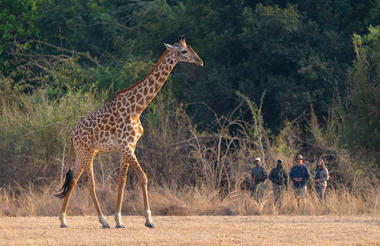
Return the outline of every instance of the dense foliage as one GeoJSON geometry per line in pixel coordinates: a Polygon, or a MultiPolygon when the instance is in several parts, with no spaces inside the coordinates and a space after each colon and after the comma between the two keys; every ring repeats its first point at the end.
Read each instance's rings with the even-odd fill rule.
{"type": "MultiPolygon", "coordinates": [[[[215,126],[215,115],[229,115],[244,101],[250,101],[254,105],[260,105],[260,125],[270,141],[278,141],[289,128],[297,127],[300,132],[299,149],[306,150],[316,144],[305,140],[314,134],[310,128],[310,115],[315,116],[327,145],[335,147],[328,150],[343,149],[380,167],[379,97],[380,67],[380,2],[376,0],[349,1],[345,0],[306,1],[278,0],[271,1],[225,0],[214,1],[186,0],[182,1],[162,0],[145,1],[103,0],[0,0],[0,34],[1,104],[0,163],[3,167],[31,160],[31,156],[21,158],[21,153],[39,153],[33,160],[40,165],[48,165],[54,161],[47,156],[50,151],[57,154],[67,133],[63,125],[66,121],[71,128],[80,116],[98,106],[117,91],[134,83],[148,72],[164,50],[163,43],[175,43],[179,34],[185,34],[188,41],[204,61],[205,66],[201,68],[190,65],[178,65],[169,79],[170,100],[182,105],[179,109],[167,107],[173,112],[180,111],[190,117],[190,121],[203,131],[219,131],[215,126]],[[34,113],[38,113],[47,128],[38,126],[34,113]],[[82,105],[75,114],[65,107],[78,107],[74,105],[82,105]],[[31,128],[39,132],[41,139],[32,136],[31,128]],[[36,112],[32,105],[40,108],[41,112],[36,112]],[[83,98],[88,101],[88,105],[83,105],[83,98]]],[[[155,101],[145,119],[150,129],[155,129],[161,122],[156,110],[163,101],[155,101]]],[[[243,103],[241,116],[243,121],[251,121],[249,106],[243,103]]],[[[183,126],[168,116],[166,124],[179,128],[183,126]]],[[[143,139],[144,145],[159,149],[164,147],[143,139]]],[[[152,139],[163,133],[148,133],[152,139]]],[[[188,132],[183,137],[190,137],[188,132]]]]}

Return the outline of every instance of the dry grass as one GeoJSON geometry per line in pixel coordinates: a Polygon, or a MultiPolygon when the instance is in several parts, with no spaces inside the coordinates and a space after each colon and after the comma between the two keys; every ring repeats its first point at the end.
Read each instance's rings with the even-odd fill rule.
{"type": "MultiPolygon", "coordinates": [[[[306,204],[303,210],[298,209],[291,188],[282,197],[282,206],[278,208],[273,207],[273,198],[271,188],[268,183],[262,203],[257,203],[247,191],[237,190],[222,198],[219,192],[204,186],[198,188],[190,187],[175,188],[159,187],[151,187],[149,192],[153,215],[175,215],[179,216],[188,215],[290,215],[380,215],[380,191],[376,189],[369,191],[365,194],[354,194],[343,188],[338,190],[331,189],[327,191],[325,204],[321,205],[313,191],[309,190],[307,195],[306,204]]],[[[0,189],[0,216],[54,216],[58,214],[62,201],[52,196],[57,190],[56,186],[38,188],[30,186],[26,188],[8,189],[4,188],[0,189]]],[[[90,215],[95,215],[95,210],[92,201],[86,188],[78,184],[74,191],[69,205],[68,214],[77,216],[90,215]]],[[[141,190],[138,185],[133,189],[126,189],[122,210],[122,215],[143,215],[141,190]]],[[[97,194],[103,210],[105,214],[110,215],[114,213],[116,201],[116,185],[112,183],[97,186],[97,194]]]]}
{"type": "MultiPolygon", "coordinates": [[[[152,230],[143,226],[144,218],[137,216],[123,217],[126,229],[102,229],[95,216],[89,217],[68,217],[69,228],[60,229],[57,217],[0,217],[0,245],[238,245],[367,245],[380,245],[380,216],[364,216],[357,217],[351,216],[306,216],[207,216],[158,216],[154,217],[156,228],[152,230]]],[[[114,226],[113,217],[107,217],[108,221],[114,226]]]]}
{"type": "MultiPolygon", "coordinates": [[[[0,245],[111,245],[115,244],[130,245],[257,245],[380,245],[380,190],[370,191],[366,194],[355,195],[344,189],[328,191],[325,205],[320,205],[314,193],[309,190],[305,210],[298,209],[291,189],[287,191],[282,200],[282,206],[274,209],[271,190],[268,186],[262,203],[256,203],[248,192],[239,190],[229,194],[222,199],[218,191],[202,186],[198,188],[190,187],[175,188],[153,187],[149,190],[154,223],[158,227],[153,230],[144,227],[144,223],[141,192],[138,186],[134,189],[127,189],[122,211],[123,219],[126,229],[102,229],[97,219],[92,201],[85,187],[78,185],[74,191],[68,210],[68,219],[69,228],[60,230],[57,216],[62,200],[55,198],[56,186],[38,188],[34,187],[11,189],[0,188],[0,245]]],[[[114,226],[113,215],[116,199],[115,184],[97,185],[98,198],[111,226],[114,226]]]]}

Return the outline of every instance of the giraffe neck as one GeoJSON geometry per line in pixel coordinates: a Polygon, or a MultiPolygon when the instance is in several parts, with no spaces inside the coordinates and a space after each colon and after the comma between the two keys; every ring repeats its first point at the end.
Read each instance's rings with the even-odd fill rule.
{"type": "Polygon", "coordinates": [[[140,115],[157,94],[166,81],[170,73],[173,69],[177,62],[171,53],[166,50],[162,56],[149,74],[143,79],[134,85],[117,93],[115,96],[119,94],[120,98],[127,98],[128,104],[132,104],[131,111],[129,112],[140,115]]]}

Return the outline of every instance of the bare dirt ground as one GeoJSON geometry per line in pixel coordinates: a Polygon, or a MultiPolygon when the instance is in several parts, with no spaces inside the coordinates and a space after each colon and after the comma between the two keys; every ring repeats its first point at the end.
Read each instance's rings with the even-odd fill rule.
{"type": "MultiPolygon", "coordinates": [[[[153,218],[156,228],[152,229],[144,227],[145,218],[137,216],[126,216],[122,218],[127,229],[102,229],[96,217],[68,217],[69,228],[60,229],[58,218],[54,217],[0,217],[0,245],[233,245],[237,244],[242,245],[380,245],[380,216],[165,216],[157,216],[153,218]]],[[[115,225],[113,217],[106,217],[111,226],[115,225]]]]}

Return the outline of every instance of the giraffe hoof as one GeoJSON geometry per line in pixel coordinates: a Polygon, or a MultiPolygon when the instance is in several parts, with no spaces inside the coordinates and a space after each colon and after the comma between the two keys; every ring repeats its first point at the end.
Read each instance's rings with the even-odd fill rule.
{"type": "Polygon", "coordinates": [[[99,221],[102,225],[102,228],[110,228],[110,227],[106,220],[103,216],[101,216],[99,217],[99,221]]]}
{"type": "Polygon", "coordinates": [[[118,225],[117,224],[115,228],[125,228],[125,226],[121,224],[118,225]]]}
{"type": "Polygon", "coordinates": [[[66,228],[69,227],[65,224],[62,224],[61,223],[60,228],[66,228]]]}
{"type": "Polygon", "coordinates": [[[108,224],[102,224],[102,228],[107,229],[111,228],[110,227],[108,224]]]}
{"type": "Polygon", "coordinates": [[[146,222],[145,225],[145,226],[153,229],[154,228],[155,228],[154,224],[146,222]]]}

